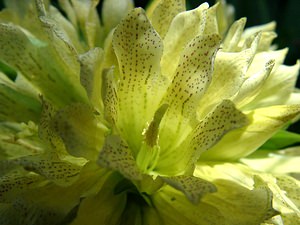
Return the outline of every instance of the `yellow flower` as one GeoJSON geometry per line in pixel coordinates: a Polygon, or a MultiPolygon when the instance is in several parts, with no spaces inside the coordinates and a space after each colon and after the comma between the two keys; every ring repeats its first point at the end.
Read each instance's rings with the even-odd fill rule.
{"type": "Polygon", "coordinates": [[[98,1],[84,0],[58,1],[66,17],[56,8],[47,2],[38,0],[21,2],[7,0],[7,8],[0,13],[0,58],[3,65],[12,70],[11,74],[0,73],[0,120],[0,221],[4,224],[174,224],[222,224],[226,225],[289,224],[299,219],[299,181],[287,174],[299,173],[299,168],[291,166],[282,166],[282,171],[259,164],[261,159],[271,165],[279,160],[295,163],[299,163],[300,157],[288,155],[297,152],[265,152],[257,149],[279,130],[299,117],[300,109],[298,94],[294,92],[294,86],[300,63],[290,67],[282,65],[287,50],[275,50],[271,44],[275,36],[273,23],[244,30],[246,20],[242,18],[229,26],[231,17],[230,8],[222,1],[212,7],[204,3],[194,10],[186,11],[184,0],[154,0],[146,12],[140,8],[132,9],[132,1],[103,1],[102,23],[96,11],[98,1]]]}

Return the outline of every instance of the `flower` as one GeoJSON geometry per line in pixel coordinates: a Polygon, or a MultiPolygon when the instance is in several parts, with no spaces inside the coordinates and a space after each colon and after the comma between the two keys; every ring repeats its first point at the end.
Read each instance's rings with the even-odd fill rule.
{"type": "Polygon", "coordinates": [[[275,36],[273,23],[244,30],[246,20],[242,18],[230,25],[230,8],[222,1],[210,8],[206,2],[194,10],[186,11],[184,1],[158,0],[153,2],[146,11],[140,8],[132,9],[132,1],[117,2],[108,0],[103,2],[102,24],[96,12],[97,1],[84,0],[58,1],[66,17],[57,8],[40,0],[19,3],[7,0],[7,8],[0,13],[1,46],[0,60],[10,73],[0,73],[1,95],[0,122],[0,176],[0,221],[4,224],[206,224],[256,225],[261,224],[290,224],[299,219],[299,181],[291,176],[299,173],[299,169],[291,165],[284,166],[282,162],[299,163],[298,148],[281,151],[265,151],[257,149],[290,122],[296,120],[300,115],[299,94],[293,90],[299,67],[299,63],[289,67],[282,64],[287,50],[275,50],[271,43],[275,36]]]}

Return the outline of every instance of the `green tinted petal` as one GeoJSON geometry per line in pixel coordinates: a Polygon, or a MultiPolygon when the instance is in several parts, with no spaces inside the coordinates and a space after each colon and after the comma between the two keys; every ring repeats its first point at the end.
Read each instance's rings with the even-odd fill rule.
{"type": "Polygon", "coordinates": [[[144,132],[144,140],[147,145],[151,147],[152,147],[158,144],[159,134],[158,136],[159,130],[159,128],[161,121],[169,106],[166,104],[164,104],[156,111],[152,121],[144,132]]]}
{"type": "Polygon", "coordinates": [[[170,27],[165,37],[164,42],[164,49],[161,63],[162,69],[162,74],[167,77],[171,79],[174,75],[180,59],[182,50],[192,39],[199,35],[203,33],[205,27],[206,17],[206,12],[208,7],[208,3],[204,3],[194,10],[182,12],[176,16],[171,23],[170,27]]]}
{"type": "MultiPolygon", "coordinates": [[[[42,177],[34,173],[29,173],[25,171],[20,168],[18,168],[10,171],[4,175],[3,174],[0,178],[0,202],[3,203],[8,203],[14,199],[16,195],[17,195],[23,191],[27,188],[32,188],[36,186],[42,181],[44,180],[42,177]]],[[[0,163],[3,164],[3,162],[0,163]]]]}
{"type": "Polygon", "coordinates": [[[0,124],[0,158],[5,160],[10,159],[21,157],[23,156],[36,154],[41,153],[45,150],[45,145],[38,136],[37,127],[32,121],[27,124],[22,124],[2,122],[0,124]]]}
{"type": "Polygon", "coordinates": [[[105,27],[105,30],[107,33],[118,25],[121,20],[132,10],[134,5],[132,0],[125,0],[121,1],[117,0],[107,0],[103,1],[102,11],[102,15],[103,23],[105,27]]]}
{"type": "MultiPolygon", "coordinates": [[[[29,186],[18,195],[13,195],[12,203],[14,216],[17,217],[20,222],[16,224],[45,224],[49,225],[58,224],[68,224],[76,216],[77,208],[81,198],[97,193],[105,181],[108,173],[94,164],[89,164],[83,168],[80,174],[80,178],[74,183],[71,186],[65,187],[58,186],[53,183],[49,182],[34,188],[29,186]]],[[[3,219],[8,219],[11,215],[5,215],[3,219]]]]}
{"type": "Polygon", "coordinates": [[[212,35],[202,36],[198,36],[189,43],[183,51],[178,67],[177,67],[175,76],[167,90],[167,94],[164,100],[169,106],[168,110],[165,115],[161,123],[159,137],[160,135],[159,144],[162,150],[162,154],[168,154],[173,148],[178,146],[186,137],[192,129],[191,125],[197,122],[196,119],[196,112],[199,100],[205,92],[211,80],[214,59],[220,40],[218,35],[214,34],[212,35]]]}
{"type": "Polygon", "coordinates": [[[268,187],[262,185],[255,187],[252,191],[234,182],[229,181],[227,180],[219,179],[212,182],[217,186],[218,191],[212,194],[207,195],[203,197],[203,202],[212,205],[220,211],[224,217],[226,224],[237,225],[256,225],[261,223],[279,213],[272,208],[272,193],[268,187]]]}
{"type": "Polygon", "coordinates": [[[234,20],[234,15],[235,11],[233,6],[229,4],[227,4],[225,0],[217,0],[216,2],[219,4],[217,10],[217,19],[219,34],[223,37],[224,35],[227,31],[229,27],[232,23],[234,20]]]}
{"type": "Polygon", "coordinates": [[[189,148],[194,150],[192,161],[198,160],[201,154],[210,148],[218,142],[225,134],[234,129],[240,128],[245,126],[248,122],[246,116],[235,108],[234,104],[230,100],[225,100],[220,104],[209,114],[200,122],[192,133],[189,140],[190,140],[189,148]]]}
{"type": "Polygon", "coordinates": [[[23,122],[32,121],[36,122],[39,120],[39,116],[41,109],[41,103],[37,99],[37,98],[18,87],[17,84],[10,80],[5,75],[0,72],[0,120],[2,121],[6,120],[7,121],[23,122]]]}
{"type": "Polygon", "coordinates": [[[235,160],[248,155],[255,151],[259,147],[267,140],[277,131],[281,128],[288,122],[298,116],[300,111],[299,105],[293,105],[289,106],[285,105],[281,105],[277,106],[273,106],[254,110],[247,113],[249,124],[242,128],[233,131],[227,134],[214,146],[210,150],[205,152],[201,157],[201,160],[209,160],[213,159],[222,160],[235,160]]]}
{"type": "Polygon", "coordinates": [[[268,51],[273,48],[272,47],[271,45],[273,40],[277,37],[276,33],[275,32],[275,26],[276,26],[275,22],[270,22],[270,23],[262,25],[246,28],[243,33],[239,45],[241,47],[247,47],[252,41],[258,33],[261,33],[261,37],[258,46],[257,51],[260,52],[264,51],[268,51]]]}
{"type": "Polygon", "coordinates": [[[18,225],[22,223],[21,219],[18,213],[12,205],[13,204],[4,204],[0,203],[0,225],[8,225],[6,224],[14,225],[18,225]]]}
{"type": "Polygon", "coordinates": [[[233,103],[228,100],[225,100],[219,105],[199,123],[189,135],[182,143],[182,144],[168,151],[161,151],[161,154],[159,160],[155,169],[159,174],[178,175],[182,174],[186,172],[190,169],[199,158],[199,156],[202,160],[201,155],[219,141],[222,136],[233,129],[235,129],[245,125],[247,121],[245,115],[244,115],[234,107],[233,103]]]}
{"type": "Polygon", "coordinates": [[[163,180],[171,186],[183,192],[188,199],[194,204],[199,204],[200,199],[205,195],[209,193],[216,192],[217,190],[215,186],[211,183],[207,181],[197,177],[189,176],[181,175],[183,176],[171,177],[162,178],[163,180]]]}
{"type": "MultiPolygon", "coordinates": [[[[51,5],[50,6],[48,10],[49,16],[49,17],[53,18],[54,21],[58,24],[70,41],[77,51],[77,52],[81,52],[80,53],[84,51],[84,47],[80,41],[80,38],[76,29],[76,25],[74,26],[70,20],[72,19],[70,17],[66,18],[60,10],[51,5]]],[[[68,5],[69,1],[68,1],[63,1],[66,2],[68,5]]]]}
{"type": "Polygon", "coordinates": [[[160,102],[165,90],[164,78],[160,75],[160,60],[162,52],[162,42],[159,36],[153,28],[142,9],[135,9],[119,24],[114,33],[113,40],[113,47],[119,62],[120,78],[118,85],[118,95],[119,101],[117,126],[125,139],[134,152],[136,153],[140,146],[141,142],[143,129],[145,128],[147,122],[150,122],[160,102]]]}
{"type": "Polygon", "coordinates": [[[55,115],[52,122],[53,124],[54,130],[62,139],[65,145],[67,150],[71,155],[79,157],[83,157],[94,160],[96,159],[100,148],[101,148],[104,141],[104,131],[102,126],[101,128],[101,123],[97,119],[96,114],[90,106],[79,103],[77,103],[68,106],[58,111],[55,115]]]}
{"type": "MultiPolygon", "coordinates": [[[[274,209],[275,209],[283,215],[288,214],[295,214],[299,216],[300,219],[300,216],[299,205],[296,205],[292,198],[288,195],[288,190],[292,190],[294,187],[292,182],[294,179],[284,175],[281,176],[282,180],[285,184],[281,184],[285,187],[289,185],[293,186],[290,189],[285,190],[286,188],[282,189],[279,185],[279,181],[276,177],[269,174],[259,174],[258,176],[264,184],[268,186],[273,193],[273,203],[274,209]]],[[[295,196],[295,192],[290,194],[290,195],[295,196]]]]}
{"type": "MultiPolygon", "coordinates": [[[[99,0],[89,0],[85,1],[79,0],[71,0],[72,5],[75,12],[76,17],[78,25],[78,28],[82,35],[83,40],[87,45],[89,49],[96,47],[101,47],[103,44],[103,30],[101,26],[100,19],[98,14],[96,8],[99,2],[99,0]]],[[[72,12],[72,17],[74,16],[72,12]]],[[[67,11],[71,11],[70,9],[67,11]]]]}
{"type": "MultiPolygon", "coordinates": [[[[72,57],[68,57],[65,55],[60,55],[55,51],[53,47],[24,33],[20,28],[9,24],[1,24],[0,26],[1,34],[0,43],[2,47],[2,51],[0,53],[0,58],[22,73],[22,74],[49,99],[59,105],[64,104],[67,102],[80,101],[85,101],[86,98],[82,88],[80,85],[73,68],[68,66],[72,57]],[[63,61],[61,57],[64,57],[63,61]],[[58,96],[57,93],[61,93],[58,96]]],[[[61,48],[65,44],[54,31],[54,36],[52,41],[58,45],[57,48],[61,48]]],[[[45,22],[45,26],[49,26],[50,32],[52,25],[45,22]]],[[[73,63],[76,71],[76,63],[73,63]]],[[[60,49],[59,52],[66,52],[60,49]]],[[[65,45],[63,49],[68,49],[65,45]]]]}
{"type": "Polygon", "coordinates": [[[267,79],[271,72],[273,68],[275,63],[274,60],[270,60],[261,71],[256,74],[252,75],[252,76],[245,80],[236,96],[234,97],[233,102],[235,102],[239,108],[241,108],[254,99],[259,93],[263,88],[264,83],[267,79]]]}
{"type": "Polygon", "coordinates": [[[163,0],[159,2],[159,3],[155,8],[152,13],[149,17],[155,29],[159,34],[162,38],[164,38],[174,17],[181,12],[185,11],[185,0],[178,0],[174,1],[168,0],[163,0]]]}
{"type": "Polygon", "coordinates": [[[104,115],[105,119],[111,123],[111,125],[115,125],[115,124],[117,120],[117,102],[118,98],[117,93],[117,82],[115,76],[115,72],[114,68],[112,68],[107,70],[103,71],[102,82],[102,99],[104,106],[104,115]]]}
{"type": "MultiPolygon", "coordinates": [[[[250,77],[254,74],[258,73],[261,69],[265,67],[265,64],[271,60],[275,60],[275,64],[273,68],[273,71],[276,71],[278,67],[282,64],[285,58],[287,53],[287,49],[283,49],[281,50],[260,52],[256,54],[255,55],[251,64],[247,72],[246,77],[250,77]]],[[[270,78],[272,76],[271,74],[270,78]]]]}
{"type": "Polygon", "coordinates": [[[157,209],[156,209],[152,207],[147,207],[147,206],[143,208],[143,213],[144,211],[143,218],[144,224],[151,225],[163,225],[163,224],[162,220],[163,221],[160,217],[158,212],[157,209]]]}
{"type": "Polygon", "coordinates": [[[222,35],[219,32],[217,17],[217,12],[219,5],[220,4],[216,4],[213,6],[208,8],[207,13],[206,23],[205,27],[204,34],[208,35],[209,34],[219,34],[220,37],[222,35]]]}
{"type": "Polygon", "coordinates": [[[79,55],[80,69],[80,81],[82,85],[85,89],[89,98],[93,104],[99,111],[103,111],[103,107],[101,99],[101,88],[102,82],[101,84],[102,78],[101,80],[102,70],[102,63],[104,55],[103,50],[99,48],[95,48],[81,55],[79,55]]]}
{"type": "Polygon", "coordinates": [[[115,225],[119,224],[121,215],[126,203],[126,197],[123,193],[119,194],[114,194],[114,189],[115,185],[119,182],[120,178],[113,174],[106,181],[102,187],[99,192],[82,200],[75,219],[70,225],[80,225],[84,224],[89,225],[94,225],[95,223],[104,224],[115,225]]]}
{"type": "Polygon", "coordinates": [[[270,105],[281,104],[285,104],[294,90],[294,88],[297,78],[299,72],[300,64],[299,60],[295,66],[289,66],[281,65],[274,71],[271,74],[262,87],[260,92],[251,105],[257,107],[261,107],[270,105]],[[276,95],[273,94],[276,93],[276,95]]]}
{"type": "Polygon", "coordinates": [[[183,225],[181,224],[190,225],[225,225],[226,223],[223,217],[217,209],[209,204],[201,202],[198,204],[193,204],[185,197],[183,193],[171,187],[166,185],[151,197],[153,203],[161,219],[164,223],[162,224],[166,224],[183,225]]]}
{"type": "Polygon", "coordinates": [[[290,156],[282,154],[279,152],[262,151],[258,151],[257,154],[255,153],[249,156],[249,158],[245,158],[241,159],[241,162],[258,171],[269,172],[269,173],[278,174],[300,173],[299,162],[300,164],[300,156],[290,156]]]}
{"type": "Polygon", "coordinates": [[[262,25],[255,26],[246,28],[242,35],[244,39],[246,39],[252,36],[258,32],[262,32],[260,31],[267,32],[271,32],[275,31],[276,26],[276,22],[273,21],[262,25]]]}
{"type": "Polygon", "coordinates": [[[223,42],[222,47],[223,51],[228,52],[234,52],[239,50],[239,46],[238,46],[242,36],[246,22],[246,18],[241,18],[233,23],[230,28],[223,42]]]}
{"type": "Polygon", "coordinates": [[[214,68],[212,76],[212,81],[204,95],[199,103],[198,116],[202,118],[214,107],[220,102],[224,99],[231,99],[238,92],[246,78],[246,72],[249,67],[252,60],[254,56],[259,38],[258,35],[249,48],[240,52],[225,52],[221,50],[217,52],[216,58],[214,64],[214,68]]]}
{"type": "Polygon", "coordinates": [[[286,104],[291,105],[296,104],[300,104],[300,92],[299,94],[297,89],[293,90],[296,92],[292,93],[291,93],[286,103],[286,104]]]}
{"type": "Polygon", "coordinates": [[[55,130],[53,122],[53,118],[54,118],[57,111],[57,109],[53,107],[50,103],[46,101],[42,98],[42,110],[40,122],[38,128],[38,132],[39,136],[44,143],[49,145],[50,146],[52,151],[56,152],[60,152],[65,150],[65,147],[63,142],[55,130]]]}
{"type": "Polygon", "coordinates": [[[76,19],[76,14],[74,10],[70,1],[60,0],[58,0],[60,8],[62,9],[67,16],[70,21],[74,27],[75,28],[77,28],[78,25],[76,19]]]}
{"type": "Polygon", "coordinates": [[[262,37],[259,43],[258,50],[259,51],[268,51],[271,47],[271,45],[273,41],[277,36],[278,35],[274,32],[262,32],[262,37]]]}
{"type": "Polygon", "coordinates": [[[136,180],[141,179],[141,174],[134,158],[131,151],[124,141],[122,141],[120,137],[116,136],[108,136],[105,141],[104,145],[99,155],[98,162],[98,164],[104,167],[107,167],[117,171],[129,179],[132,179],[136,180]]]}
{"type": "Polygon", "coordinates": [[[12,163],[15,163],[23,167],[28,171],[32,171],[39,174],[47,179],[52,181],[59,185],[63,186],[67,186],[71,184],[78,178],[80,171],[82,167],[87,161],[83,159],[78,159],[77,162],[74,159],[72,163],[68,161],[63,160],[56,156],[51,154],[42,154],[40,155],[26,156],[13,160],[12,163]]]}
{"type": "Polygon", "coordinates": [[[282,215],[282,220],[283,218],[284,225],[298,225],[300,224],[299,220],[300,222],[300,217],[294,214],[284,214],[286,215],[282,215]]]}
{"type": "MultiPolygon", "coordinates": [[[[276,180],[279,187],[286,192],[286,194],[293,202],[298,208],[298,215],[300,219],[300,209],[299,211],[300,203],[299,189],[300,187],[300,181],[288,176],[284,175],[276,175],[276,180]]],[[[298,164],[299,166],[299,163],[298,164]]]]}

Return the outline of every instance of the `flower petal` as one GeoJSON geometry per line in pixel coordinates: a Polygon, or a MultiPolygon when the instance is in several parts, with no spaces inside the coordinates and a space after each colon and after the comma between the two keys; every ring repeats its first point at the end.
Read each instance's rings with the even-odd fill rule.
{"type": "Polygon", "coordinates": [[[67,150],[71,155],[79,157],[84,157],[91,160],[96,160],[99,150],[102,146],[104,141],[104,137],[105,129],[97,119],[96,113],[94,111],[90,106],[79,103],[77,103],[67,106],[55,113],[52,122],[54,130],[62,139],[67,150]]]}
{"type": "Polygon", "coordinates": [[[286,104],[290,96],[294,90],[294,88],[297,78],[299,71],[300,65],[300,61],[297,61],[297,64],[293,66],[289,66],[281,65],[273,72],[271,74],[262,87],[260,92],[251,104],[252,107],[263,107],[271,105],[280,104],[286,104]],[[276,93],[276,95],[273,94],[276,93]]]}
{"type": "Polygon", "coordinates": [[[218,51],[216,57],[214,64],[214,68],[212,76],[212,80],[207,90],[201,100],[198,107],[198,115],[201,119],[214,108],[218,104],[225,99],[232,99],[233,96],[236,95],[246,78],[246,73],[248,69],[256,51],[257,46],[259,39],[258,35],[253,41],[249,48],[239,52],[225,52],[222,50],[218,51]]]}
{"type": "Polygon", "coordinates": [[[203,201],[216,207],[223,215],[228,224],[237,225],[254,225],[259,224],[272,217],[279,213],[272,208],[272,192],[268,188],[263,186],[259,186],[253,190],[249,190],[232,182],[224,180],[218,180],[213,183],[217,186],[218,192],[210,195],[206,195],[203,199],[203,201]]]}
{"type": "Polygon", "coordinates": [[[192,162],[198,160],[201,154],[210,148],[227,133],[232,130],[245,126],[248,122],[246,116],[235,108],[234,104],[230,100],[225,100],[220,104],[208,115],[200,122],[192,133],[190,137],[190,141],[189,148],[193,149],[194,151],[192,162]]]}
{"type": "Polygon", "coordinates": [[[220,35],[219,30],[217,18],[217,12],[220,6],[219,4],[215,4],[214,6],[208,8],[207,13],[206,23],[204,33],[205,35],[212,34],[219,34],[221,37],[221,33],[220,35]]]}
{"type": "MultiPolygon", "coordinates": [[[[0,202],[3,203],[10,203],[16,196],[17,195],[22,192],[24,188],[32,188],[36,186],[42,181],[44,180],[42,177],[34,173],[29,173],[19,168],[10,171],[4,175],[0,176],[0,202]]],[[[3,162],[0,163],[3,164],[3,162]]]]}
{"type": "Polygon", "coordinates": [[[178,175],[188,171],[188,169],[193,166],[198,159],[202,159],[201,155],[215,144],[225,134],[233,129],[246,125],[247,121],[245,115],[243,114],[234,107],[233,103],[228,100],[225,100],[219,105],[199,123],[189,135],[183,143],[176,148],[166,154],[161,154],[160,159],[155,169],[158,173],[172,175],[178,175]]]}
{"type": "Polygon", "coordinates": [[[236,96],[235,95],[232,101],[236,103],[239,108],[241,108],[254,99],[259,93],[263,88],[264,83],[267,79],[271,72],[274,66],[275,62],[274,60],[270,60],[270,61],[266,63],[265,67],[258,73],[253,75],[252,76],[245,80],[236,96]]]}
{"type": "Polygon", "coordinates": [[[122,193],[118,195],[114,194],[114,186],[118,183],[120,178],[117,178],[115,174],[112,174],[106,181],[102,187],[99,192],[92,196],[90,196],[82,200],[75,219],[70,225],[80,225],[84,224],[89,225],[94,225],[94,223],[115,225],[119,224],[120,218],[125,206],[126,202],[126,195],[122,193]]]}
{"type": "Polygon", "coordinates": [[[119,24],[114,33],[113,40],[113,47],[119,63],[120,77],[118,88],[118,98],[119,102],[118,109],[118,117],[117,126],[130,147],[136,154],[142,142],[142,133],[147,123],[151,121],[164,93],[166,87],[165,80],[160,73],[160,60],[162,53],[162,42],[159,36],[154,29],[141,8],[135,9],[119,24]]]}
{"type": "Polygon", "coordinates": [[[139,169],[136,164],[136,162],[133,156],[131,151],[121,138],[117,136],[108,136],[105,141],[104,145],[99,155],[98,162],[99,165],[110,168],[119,172],[124,176],[130,179],[138,180],[142,178],[139,169]]]}
{"type": "Polygon", "coordinates": [[[100,48],[103,44],[103,39],[104,39],[102,35],[103,34],[101,25],[99,17],[97,13],[96,6],[98,5],[99,1],[100,0],[89,0],[85,1],[77,0],[73,0],[71,1],[73,8],[74,9],[72,9],[75,13],[78,25],[79,30],[82,32],[84,40],[87,44],[89,49],[91,49],[98,46],[100,48]]]}
{"type": "Polygon", "coordinates": [[[235,160],[241,158],[250,154],[253,152],[267,140],[277,131],[288,122],[298,116],[300,112],[300,108],[299,105],[293,105],[289,106],[285,105],[280,105],[278,106],[273,106],[264,108],[260,108],[253,111],[248,112],[247,116],[249,120],[249,124],[246,126],[239,129],[233,131],[227,134],[214,146],[208,151],[202,154],[201,160],[235,160]]]}
{"type": "Polygon", "coordinates": [[[159,140],[159,144],[162,150],[162,154],[167,154],[180,144],[184,140],[191,130],[195,123],[197,123],[196,116],[196,112],[199,100],[205,92],[211,80],[214,57],[218,48],[220,39],[218,35],[214,34],[212,35],[202,36],[198,36],[189,43],[183,51],[176,73],[172,82],[168,88],[164,101],[169,107],[160,125],[159,140]]]}
{"type": "Polygon", "coordinates": [[[198,204],[200,200],[205,194],[215,192],[217,191],[216,187],[211,183],[207,181],[197,177],[192,176],[188,176],[182,175],[183,176],[169,177],[162,177],[163,180],[171,186],[178,190],[182,191],[189,200],[194,204],[198,204]]]}
{"type": "Polygon", "coordinates": [[[201,202],[198,204],[193,204],[189,201],[186,198],[181,192],[167,185],[166,185],[152,196],[152,202],[156,209],[159,216],[164,223],[162,224],[166,224],[183,225],[181,224],[190,225],[194,225],[198,224],[205,225],[225,225],[226,223],[223,217],[217,209],[209,204],[201,202]]]}
{"type": "Polygon", "coordinates": [[[163,0],[158,3],[153,11],[150,15],[148,14],[153,26],[162,38],[164,38],[174,17],[181,12],[185,11],[185,0],[177,0],[173,1],[169,0],[163,0]]]}
{"type": "Polygon", "coordinates": [[[101,91],[100,93],[102,82],[101,84],[102,78],[101,80],[102,70],[102,63],[104,55],[103,50],[99,48],[95,48],[83,54],[79,55],[78,59],[80,63],[80,81],[82,85],[85,89],[89,98],[93,104],[99,111],[103,111],[103,106],[101,100],[101,91]]]}
{"type": "MultiPolygon", "coordinates": [[[[109,174],[106,170],[100,168],[94,164],[89,164],[81,170],[80,177],[77,181],[70,186],[66,187],[58,186],[51,182],[47,182],[39,183],[39,185],[34,187],[28,186],[22,189],[22,193],[14,194],[10,204],[11,205],[10,212],[12,214],[6,214],[0,217],[0,221],[9,220],[9,217],[13,216],[17,218],[18,222],[15,224],[43,224],[47,225],[60,224],[68,224],[73,220],[76,215],[78,206],[80,199],[91,195],[97,193],[102,186],[109,174]],[[56,200],[59,196],[59,201],[56,200]]],[[[2,213],[0,206],[0,214],[2,213]]],[[[13,222],[8,224],[14,224],[13,222]]]]}
{"type": "Polygon", "coordinates": [[[249,168],[243,165],[236,163],[237,164],[211,163],[207,164],[203,163],[199,163],[195,169],[194,176],[210,181],[215,185],[218,191],[214,193],[205,195],[202,199],[203,202],[211,205],[218,209],[223,216],[226,224],[239,225],[254,225],[259,224],[272,217],[279,214],[272,206],[273,197],[273,192],[260,176],[255,176],[255,173],[249,168]]]}
{"type": "Polygon", "coordinates": [[[205,26],[206,16],[206,11],[208,8],[208,3],[203,3],[197,8],[193,10],[180,13],[174,18],[166,35],[164,41],[164,49],[162,58],[161,63],[162,70],[162,74],[167,77],[171,80],[174,75],[179,62],[182,50],[191,40],[197,36],[202,34],[204,30],[205,26]]]}
{"type": "Polygon", "coordinates": [[[12,160],[11,162],[21,166],[28,171],[32,171],[39,174],[47,179],[52,181],[59,185],[63,186],[67,186],[71,184],[78,178],[81,168],[86,162],[86,160],[82,159],[77,160],[73,160],[73,163],[66,160],[63,160],[54,155],[48,154],[41,154],[39,155],[27,156],[12,160]]]}
{"type": "Polygon", "coordinates": [[[25,122],[31,121],[38,122],[41,110],[41,104],[36,97],[18,87],[16,83],[12,81],[8,78],[4,74],[0,72],[0,121],[4,121],[25,122]]]}
{"type": "Polygon", "coordinates": [[[261,171],[276,174],[283,174],[300,173],[299,162],[300,164],[300,156],[292,156],[281,154],[278,151],[274,152],[259,150],[261,151],[255,152],[256,153],[250,155],[249,158],[242,158],[240,161],[252,168],[258,171],[261,171]]]}
{"type": "MultiPolygon", "coordinates": [[[[1,47],[0,58],[22,73],[22,74],[49,99],[58,105],[62,105],[69,102],[80,101],[85,102],[86,98],[82,88],[79,83],[72,67],[70,69],[69,65],[64,64],[59,54],[51,47],[46,43],[24,33],[19,27],[9,24],[0,24],[1,35],[0,42],[1,47]],[[57,93],[61,93],[58,96],[57,93]]],[[[58,36],[53,42],[56,43],[60,41],[58,36]]],[[[63,47],[64,43],[59,43],[61,49],[63,47]]],[[[75,67],[78,63],[74,63],[75,67]]],[[[65,50],[68,47],[64,46],[65,50]]],[[[60,49],[60,52],[65,52],[60,49]]]]}
{"type": "Polygon", "coordinates": [[[105,27],[105,32],[107,33],[118,25],[123,18],[132,10],[134,5],[132,0],[125,0],[121,1],[117,0],[105,0],[104,2],[103,0],[102,11],[102,15],[103,23],[105,27]]]}
{"type": "Polygon", "coordinates": [[[246,18],[241,18],[233,23],[230,28],[223,42],[222,47],[223,51],[228,52],[235,52],[239,50],[239,46],[238,46],[242,36],[246,22],[246,18]]]}

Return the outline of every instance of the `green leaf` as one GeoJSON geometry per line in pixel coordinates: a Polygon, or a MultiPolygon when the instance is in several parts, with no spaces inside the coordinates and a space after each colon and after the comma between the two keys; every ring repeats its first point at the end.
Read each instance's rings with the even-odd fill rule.
{"type": "Polygon", "coordinates": [[[260,148],[266,150],[279,150],[283,148],[285,148],[300,142],[300,134],[295,133],[285,130],[280,130],[272,136],[267,142],[263,144],[260,148]]]}

